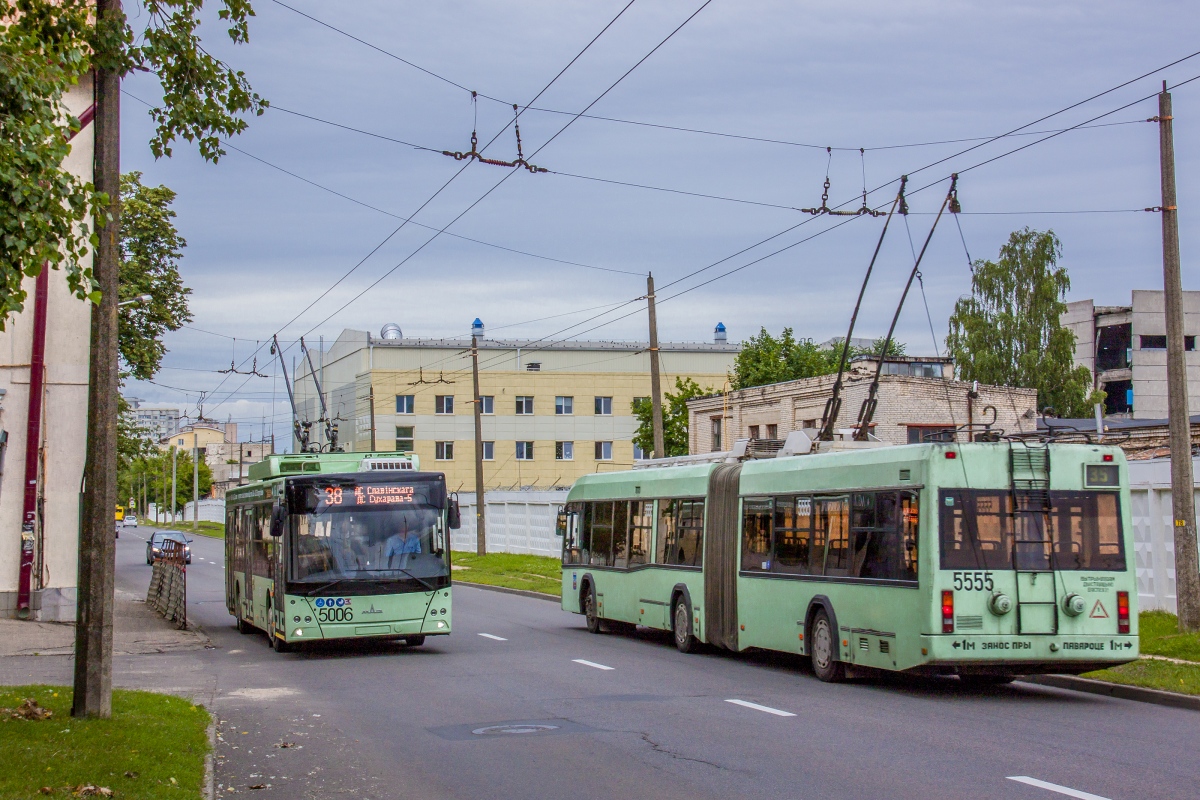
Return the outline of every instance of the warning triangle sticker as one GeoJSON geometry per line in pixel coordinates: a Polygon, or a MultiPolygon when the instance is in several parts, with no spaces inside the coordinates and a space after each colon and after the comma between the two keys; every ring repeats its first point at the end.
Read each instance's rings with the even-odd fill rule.
{"type": "Polygon", "coordinates": [[[1099,599],[1097,600],[1089,616],[1092,618],[1106,619],[1110,617],[1099,599]]]}

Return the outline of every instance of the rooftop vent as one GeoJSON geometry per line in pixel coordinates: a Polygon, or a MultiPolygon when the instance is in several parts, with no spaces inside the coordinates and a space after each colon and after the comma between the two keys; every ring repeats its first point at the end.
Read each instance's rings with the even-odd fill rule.
{"type": "Polygon", "coordinates": [[[541,371],[541,362],[528,362],[526,366],[527,371],[541,371]]]}
{"type": "Polygon", "coordinates": [[[386,470],[413,470],[414,466],[411,459],[407,459],[395,458],[391,459],[377,458],[364,458],[360,463],[359,472],[386,470]]]}
{"type": "Polygon", "coordinates": [[[714,330],[714,343],[719,344],[723,344],[727,342],[727,334],[726,327],[722,322],[718,322],[714,330]]]}
{"type": "Polygon", "coordinates": [[[402,330],[398,324],[394,323],[387,323],[382,328],[380,332],[380,338],[384,340],[398,340],[403,338],[402,330]]]}
{"type": "Polygon", "coordinates": [[[471,334],[479,339],[484,338],[485,327],[481,319],[477,317],[474,320],[471,327],[471,334]]]}

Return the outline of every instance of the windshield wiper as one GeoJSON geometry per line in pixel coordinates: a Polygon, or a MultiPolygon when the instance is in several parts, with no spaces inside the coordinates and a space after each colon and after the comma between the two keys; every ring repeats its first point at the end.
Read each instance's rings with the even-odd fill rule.
{"type": "Polygon", "coordinates": [[[322,585],[310,591],[305,593],[305,597],[312,597],[342,583],[350,581],[352,579],[344,578],[340,578],[322,585]]]}
{"type": "Polygon", "coordinates": [[[394,570],[402,572],[406,575],[419,583],[429,591],[433,592],[437,592],[437,587],[405,569],[398,567],[393,568],[389,568],[389,571],[394,570]]]}

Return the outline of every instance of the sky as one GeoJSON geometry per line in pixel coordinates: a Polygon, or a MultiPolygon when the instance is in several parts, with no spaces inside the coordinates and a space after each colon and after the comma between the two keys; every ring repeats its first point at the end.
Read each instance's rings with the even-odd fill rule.
{"type": "MultiPolygon", "coordinates": [[[[901,174],[909,174],[910,217],[893,221],[881,250],[854,335],[882,337],[955,170],[963,214],[939,221],[896,329],[911,355],[940,351],[955,300],[971,292],[969,259],[995,258],[1010,232],[1028,226],[1058,234],[1072,285],[1068,298],[1127,305],[1131,290],[1162,286],[1160,215],[1140,210],[1160,203],[1157,107],[1155,91],[1200,76],[1200,55],[1038,123],[1018,135],[987,141],[1198,51],[1200,16],[1188,2],[812,2],[760,0],[635,0],[562,76],[556,77],[629,1],[535,0],[524,2],[338,2],[255,0],[249,45],[232,45],[211,7],[201,31],[207,49],[241,72],[273,108],[253,119],[216,165],[203,161],[189,142],[176,142],[173,157],[155,160],[147,145],[153,129],[144,102],[160,98],[153,76],[135,74],[124,81],[122,167],[178,192],[176,225],[188,244],[180,266],[195,319],[167,337],[164,367],[152,383],[130,381],[125,394],[197,413],[202,391],[205,416],[240,422],[242,439],[287,434],[291,414],[265,342],[275,333],[296,355],[295,339],[329,344],[346,327],[373,332],[394,321],[408,337],[464,337],[477,316],[496,338],[646,340],[645,274],[656,276],[660,340],[710,341],[717,321],[726,324],[731,342],[787,327],[818,342],[843,335],[884,218],[811,216],[829,176],[829,205],[858,209],[865,181],[870,206],[888,208],[901,174]],[[440,151],[467,151],[474,125],[489,158],[515,159],[512,104],[528,105],[519,118],[524,157],[546,173],[456,161],[440,151]],[[232,362],[249,371],[256,353],[261,378],[221,374],[232,362]]],[[[1173,91],[1184,288],[1197,290],[1200,98],[1200,79],[1173,91]]],[[[145,23],[130,3],[133,25],[145,23]]]]}

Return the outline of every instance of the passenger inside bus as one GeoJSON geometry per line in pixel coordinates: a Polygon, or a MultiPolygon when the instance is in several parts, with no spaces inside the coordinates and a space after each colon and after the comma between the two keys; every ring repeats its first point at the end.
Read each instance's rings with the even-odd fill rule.
{"type": "Polygon", "coordinates": [[[293,580],[326,580],[340,578],[406,577],[405,572],[425,577],[444,574],[448,571],[445,563],[439,510],[431,508],[408,507],[383,510],[331,512],[297,516],[292,541],[293,580]]]}

